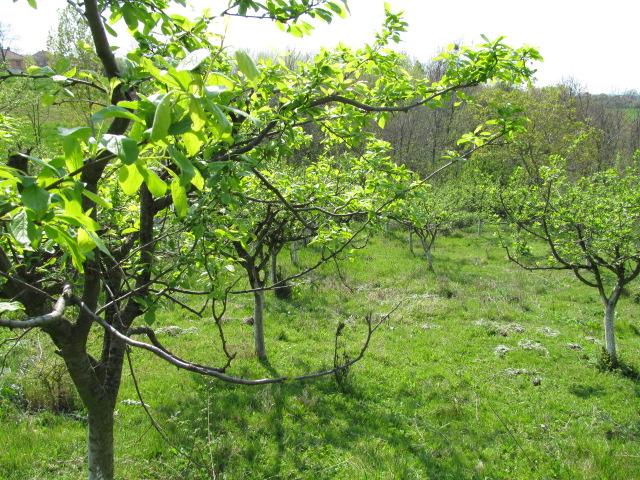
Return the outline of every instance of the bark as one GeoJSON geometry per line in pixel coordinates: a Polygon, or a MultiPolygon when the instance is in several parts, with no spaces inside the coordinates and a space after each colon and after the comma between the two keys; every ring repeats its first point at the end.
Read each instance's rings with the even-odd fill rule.
{"type": "Polygon", "coordinates": [[[270,256],[270,261],[271,265],[270,267],[271,281],[273,285],[278,284],[277,261],[278,251],[275,249],[271,249],[270,256]]]}
{"type": "Polygon", "coordinates": [[[614,366],[616,365],[618,360],[617,355],[615,336],[615,327],[614,323],[615,317],[615,310],[617,302],[617,298],[612,297],[607,301],[605,301],[604,330],[605,328],[605,348],[614,366]]]}
{"type": "Polygon", "coordinates": [[[432,254],[430,249],[426,249],[428,250],[425,250],[425,256],[427,260],[429,270],[432,271],[434,270],[433,265],[433,259],[432,254]]]}
{"type": "Polygon", "coordinates": [[[299,249],[299,246],[297,241],[295,241],[290,243],[290,253],[291,261],[294,266],[299,267],[300,265],[298,253],[299,249]]]}
{"type": "Polygon", "coordinates": [[[411,254],[415,256],[413,241],[413,231],[411,230],[409,230],[409,249],[411,253],[411,254]]]}
{"type": "Polygon", "coordinates": [[[113,405],[109,403],[89,409],[88,420],[88,448],[89,480],[113,480],[114,476],[114,461],[113,438],[114,414],[113,405]]]}
{"type": "Polygon", "coordinates": [[[424,252],[424,256],[426,259],[428,263],[428,269],[433,272],[433,259],[431,251],[431,249],[433,242],[428,242],[425,238],[421,238],[422,247],[424,252]]]}
{"type": "Polygon", "coordinates": [[[264,319],[263,315],[264,311],[264,290],[254,291],[254,313],[253,317],[254,321],[254,338],[256,355],[261,360],[266,360],[267,358],[265,346],[264,331],[264,319]]]}

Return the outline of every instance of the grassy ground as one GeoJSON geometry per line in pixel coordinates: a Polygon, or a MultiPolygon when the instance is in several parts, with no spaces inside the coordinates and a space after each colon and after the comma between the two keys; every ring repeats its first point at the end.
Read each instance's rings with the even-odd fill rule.
{"type": "MultiPolygon", "coordinates": [[[[241,322],[250,312],[249,299],[235,299],[226,321],[230,349],[239,353],[232,373],[251,375],[291,374],[332,364],[332,341],[337,321],[347,321],[349,352],[355,353],[364,334],[363,316],[370,311],[383,314],[402,300],[401,307],[378,332],[365,359],[351,370],[342,388],[332,378],[278,386],[252,387],[232,386],[176,371],[145,352],[133,352],[133,363],[146,402],[174,446],[169,446],[151,426],[137,400],[129,371],[125,371],[116,422],[117,471],[120,479],[212,479],[211,469],[222,479],[286,478],[339,479],[541,479],[640,479],[640,384],[617,373],[600,373],[596,366],[601,336],[601,307],[595,293],[564,272],[527,273],[508,263],[493,239],[467,235],[441,239],[435,251],[435,273],[427,272],[423,260],[411,256],[399,240],[379,238],[343,267],[344,284],[331,266],[313,276],[306,286],[297,288],[291,302],[277,300],[268,294],[267,339],[270,365],[259,365],[251,355],[251,328],[241,322]]],[[[34,336],[10,362],[13,372],[3,377],[0,415],[0,479],[75,479],[84,477],[85,426],[81,412],[74,415],[26,412],[8,399],[38,383],[37,370],[26,379],[19,372],[20,362],[32,362],[39,342],[34,336]]],[[[178,336],[164,335],[163,340],[183,356],[209,363],[222,363],[214,324],[177,311],[164,311],[157,326],[176,325],[189,330],[178,336]]],[[[640,365],[639,307],[632,292],[622,299],[618,314],[619,348],[630,365],[640,365]]]]}

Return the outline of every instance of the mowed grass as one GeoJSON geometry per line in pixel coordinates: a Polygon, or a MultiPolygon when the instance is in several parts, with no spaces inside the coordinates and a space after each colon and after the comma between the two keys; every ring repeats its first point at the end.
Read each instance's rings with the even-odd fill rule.
{"type": "MultiPolygon", "coordinates": [[[[399,237],[378,237],[342,266],[343,282],[330,264],[295,289],[293,300],[281,301],[268,294],[266,322],[269,365],[260,365],[252,355],[252,329],[241,321],[251,313],[251,298],[233,298],[224,322],[230,350],[238,353],[230,372],[238,375],[261,376],[300,373],[333,365],[333,335],[339,320],[348,324],[342,343],[355,356],[365,335],[365,314],[381,315],[401,305],[377,332],[364,359],[352,368],[342,386],[331,377],[300,383],[255,387],[235,386],[181,372],[143,351],[132,352],[134,368],[145,400],[171,444],[158,434],[139,405],[127,365],[117,409],[116,446],[118,479],[198,479],[215,478],[240,479],[542,479],[640,479],[640,384],[618,373],[601,373],[596,366],[600,349],[602,310],[596,293],[565,272],[529,273],[509,263],[494,238],[467,234],[441,239],[434,252],[435,272],[428,272],[424,260],[412,256],[399,237]]],[[[74,479],[84,477],[85,427],[81,412],[75,416],[21,411],[5,398],[0,416],[0,479],[74,479]]],[[[160,336],[172,350],[184,357],[211,364],[223,364],[216,327],[206,313],[202,320],[180,310],[165,310],[155,326],[175,325],[188,330],[179,336],[160,336]]],[[[625,362],[640,367],[639,305],[634,302],[634,285],[618,311],[619,348],[625,362]]],[[[13,361],[14,370],[29,359],[37,340],[34,336],[13,361]]],[[[19,382],[18,374],[4,379],[19,382]]]]}

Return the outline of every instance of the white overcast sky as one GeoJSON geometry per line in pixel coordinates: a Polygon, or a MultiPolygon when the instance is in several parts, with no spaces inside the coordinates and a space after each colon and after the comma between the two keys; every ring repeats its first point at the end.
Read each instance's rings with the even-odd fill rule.
{"type": "MultiPolygon", "coordinates": [[[[640,90],[640,57],[638,53],[640,26],[640,0],[609,0],[605,2],[592,0],[456,0],[448,2],[428,0],[388,0],[394,10],[403,10],[409,25],[399,49],[420,60],[427,60],[440,48],[452,42],[472,43],[480,41],[480,35],[485,33],[490,39],[504,34],[509,44],[517,46],[525,43],[537,47],[546,60],[538,66],[538,85],[553,84],[567,78],[573,78],[593,93],[618,93],[628,90],[640,90]]],[[[356,47],[371,40],[383,21],[383,0],[349,0],[351,15],[347,20],[337,19],[330,25],[319,25],[311,36],[301,39],[283,33],[266,21],[232,19],[228,25],[226,45],[258,51],[292,48],[308,51],[342,42],[356,47]]],[[[45,47],[48,33],[55,24],[57,9],[64,6],[66,0],[38,0],[39,10],[30,9],[26,0],[0,0],[0,22],[8,24],[14,38],[11,46],[21,53],[32,53],[45,47]]],[[[212,6],[214,11],[227,4],[227,0],[192,0],[199,6],[212,6]]]]}

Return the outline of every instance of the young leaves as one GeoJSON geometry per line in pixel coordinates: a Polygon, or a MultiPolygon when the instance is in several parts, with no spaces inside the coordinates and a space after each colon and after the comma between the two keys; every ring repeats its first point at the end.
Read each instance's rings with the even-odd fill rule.
{"type": "Polygon", "coordinates": [[[250,82],[255,82],[258,78],[260,74],[255,64],[248,54],[241,50],[237,50],[235,54],[237,64],[239,69],[250,82]]]}
{"type": "Polygon", "coordinates": [[[156,108],[153,120],[153,123],[150,136],[150,140],[154,142],[164,139],[167,136],[169,128],[171,124],[171,93],[163,95],[156,108]]]}

